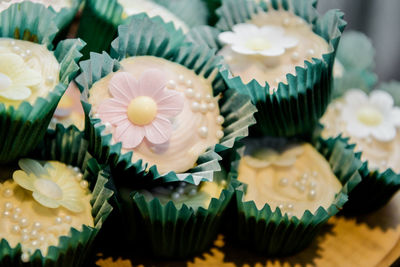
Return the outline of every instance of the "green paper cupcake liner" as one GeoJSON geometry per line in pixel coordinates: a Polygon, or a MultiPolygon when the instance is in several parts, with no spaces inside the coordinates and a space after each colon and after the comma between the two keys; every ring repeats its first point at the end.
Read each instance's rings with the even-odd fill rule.
{"type": "MultiPolygon", "coordinates": [[[[78,36],[87,42],[87,46],[83,51],[84,59],[89,59],[89,52],[96,52],[100,53],[103,51],[109,52],[111,43],[117,35],[118,26],[125,23],[130,20],[130,17],[123,19],[123,7],[119,4],[117,0],[104,0],[100,1],[94,0],[87,0],[83,11],[79,29],[78,30],[78,36]]],[[[167,9],[183,21],[190,27],[197,25],[206,24],[207,16],[205,8],[201,0],[186,1],[184,0],[154,0],[153,2],[167,9]]],[[[159,16],[155,16],[158,20],[162,20],[159,16]]]]}
{"type": "Polygon", "coordinates": [[[160,178],[167,182],[176,181],[185,181],[197,184],[202,180],[212,180],[213,174],[220,169],[218,162],[221,158],[218,154],[223,155],[233,148],[235,142],[248,134],[248,126],[255,123],[253,116],[255,109],[248,97],[241,95],[234,90],[226,90],[222,77],[217,72],[217,66],[220,60],[213,51],[205,47],[183,44],[184,37],[181,32],[174,29],[172,24],[163,24],[155,22],[143,14],[132,18],[130,25],[119,26],[119,37],[112,44],[111,57],[105,53],[101,54],[92,53],[90,60],[81,62],[82,74],[75,80],[83,93],[82,102],[86,116],[86,136],[89,141],[89,149],[98,159],[111,165],[114,170],[119,173],[118,177],[131,177],[140,182],[140,180],[146,181],[160,178]],[[224,129],[224,136],[219,143],[198,157],[197,166],[184,173],[178,174],[174,172],[163,174],[158,173],[156,166],[151,166],[147,171],[147,166],[140,160],[136,162],[131,162],[132,152],[121,154],[121,143],[111,144],[111,134],[103,134],[105,128],[101,123],[100,119],[93,118],[91,112],[91,106],[87,101],[90,89],[94,83],[111,72],[117,71],[120,67],[119,63],[116,59],[120,60],[126,57],[140,56],[149,55],[164,58],[170,61],[178,63],[194,71],[198,74],[207,78],[211,75],[216,75],[213,81],[214,95],[224,93],[219,102],[221,115],[225,116],[224,129]]]}
{"type": "Polygon", "coordinates": [[[218,20],[217,13],[216,15],[216,11],[221,5],[221,0],[203,0],[203,2],[205,2],[207,6],[209,14],[208,20],[208,24],[211,25],[215,25],[215,24],[218,20]]]}
{"type": "MultiPolygon", "coordinates": [[[[149,201],[138,191],[130,191],[126,188],[120,190],[122,198],[122,205],[123,213],[128,225],[130,226],[129,237],[133,243],[145,250],[151,252],[154,256],[168,258],[185,258],[202,252],[210,246],[215,239],[220,228],[224,212],[231,200],[234,193],[234,189],[233,185],[237,184],[238,180],[232,180],[225,189],[223,189],[218,199],[213,197],[208,207],[199,207],[196,211],[192,208],[184,203],[179,207],[170,201],[163,205],[157,197],[149,201]]],[[[220,172],[216,180],[222,179],[226,179],[224,173],[220,172]]],[[[136,249],[134,245],[131,249],[136,249]]]]}
{"type": "MultiPolygon", "coordinates": [[[[342,190],[337,194],[335,199],[331,206],[327,209],[320,207],[313,213],[307,210],[301,218],[294,217],[288,217],[286,213],[283,215],[279,207],[273,212],[267,202],[260,211],[256,206],[254,201],[243,201],[247,186],[243,184],[235,188],[236,192],[233,201],[233,214],[231,215],[230,222],[233,226],[230,236],[242,245],[269,256],[284,256],[292,254],[303,249],[308,245],[318,233],[321,227],[331,217],[339,212],[348,199],[348,194],[360,183],[361,179],[358,170],[360,166],[359,155],[354,154],[353,150],[355,146],[347,144],[346,139],[338,138],[325,140],[321,138],[316,139],[314,146],[328,161],[334,173],[343,185],[342,190]]],[[[232,177],[237,177],[237,169],[238,161],[231,172],[232,177]]]]}
{"type": "Polygon", "coordinates": [[[60,41],[66,38],[67,35],[69,31],[69,28],[81,6],[83,2],[83,0],[74,0],[70,1],[72,2],[70,7],[64,7],[60,10],[58,12],[54,10],[51,6],[48,7],[56,13],[55,22],[59,30],[59,31],[56,36],[53,43],[56,44],[60,41]]]}
{"type": "Polygon", "coordinates": [[[18,244],[15,248],[11,248],[5,239],[1,239],[0,244],[0,265],[5,267],[24,266],[85,266],[92,245],[103,224],[114,208],[109,203],[114,194],[109,179],[109,171],[102,166],[98,164],[96,160],[87,153],[87,141],[83,139],[83,134],[74,127],[66,129],[62,126],[58,125],[56,131],[51,130],[46,135],[44,139],[35,152],[30,155],[33,158],[40,160],[55,160],[78,167],[83,171],[83,179],[87,180],[93,196],[91,200],[92,210],[92,215],[94,219],[94,228],[84,225],[81,231],[71,227],[70,235],[60,237],[58,246],[51,246],[46,256],[42,255],[38,249],[32,254],[28,263],[21,263],[21,244],[18,244]]]}
{"type": "MultiPolygon", "coordinates": [[[[11,162],[28,153],[38,144],[43,137],[49,124],[56,107],[61,97],[65,91],[69,83],[75,76],[79,69],[77,62],[81,56],[79,52],[85,44],[80,39],[69,39],[59,43],[55,49],[54,54],[60,64],[60,83],[50,92],[46,98],[39,97],[33,105],[28,102],[24,101],[17,107],[10,106],[6,108],[4,104],[0,103],[0,129],[8,129],[0,134],[0,164],[11,162]]],[[[54,18],[54,14],[42,5],[29,2],[24,2],[20,4],[15,4],[11,6],[6,10],[0,13],[0,37],[6,37],[30,41],[45,45],[51,50],[53,39],[57,31],[57,27],[52,22],[54,18]]]]}
{"type": "Polygon", "coordinates": [[[372,90],[376,84],[378,77],[373,71],[375,64],[374,58],[375,54],[375,50],[370,39],[361,32],[350,31],[344,33],[341,39],[341,41],[338,47],[336,59],[343,67],[343,72],[341,76],[337,77],[334,76],[334,91],[333,98],[341,97],[347,90],[354,88],[358,88],[366,92],[368,92],[372,90]]]}
{"type": "MultiPolygon", "coordinates": [[[[308,0],[272,0],[269,5],[264,1],[257,3],[245,0],[223,0],[222,5],[216,12],[220,18],[215,27],[221,31],[230,31],[235,24],[246,22],[254,15],[261,12],[268,12],[269,8],[287,10],[291,9],[297,16],[301,17],[312,26],[314,32],[323,38],[328,42],[330,51],[319,59],[314,57],[312,61],[304,61],[304,67],[296,66],[296,75],[287,74],[287,83],[280,82],[276,92],[270,94],[268,82],[264,87],[255,80],[245,84],[240,77],[233,77],[227,64],[221,64],[220,72],[229,88],[233,88],[239,92],[250,96],[253,104],[257,106],[258,112],[255,116],[258,123],[252,128],[253,135],[263,135],[289,137],[299,135],[308,134],[317,124],[319,119],[325,111],[330,101],[333,89],[332,84],[332,71],[337,47],[346,23],[342,20],[343,14],[336,10],[329,11],[323,17],[319,16],[316,10],[316,1],[308,0]]],[[[216,39],[217,31],[205,28],[192,31],[189,35],[188,39],[207,43],[210,47],[217,48],[221,46],[216,39]]]]}

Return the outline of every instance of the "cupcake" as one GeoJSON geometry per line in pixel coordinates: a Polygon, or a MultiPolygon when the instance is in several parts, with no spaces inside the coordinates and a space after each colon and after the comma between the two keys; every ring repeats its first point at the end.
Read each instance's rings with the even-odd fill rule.
{"type": "Polygon", "coordinates": [[[400,135],[398,129],[400,125],[400,108],[394,105],[394,101],[392,97],[388,92],[381,90],[373,90],[369,95],[360,89],[353,89],[347,91],[343,97],[336,100],[330,104],[326,113],[321,121],[324,126],[323,136],[328,137],[336,136],[340,134],[349,138],[350,142],[356,144],[356,150],[361,152],[361,159],[364,164],[360,170],[363,180],[350,196],[350,200],[345,209],[352,212],[361,212],[370,211],[379,207],[388,202],[393,195],[400,189],[400,156],[399,152],[400,142],[400,135]]]}
{"type": "Polygon", "coordinates": [[[1,177],[0,192],[1,219],[0,217],[1,249],[0,266],[14,266],[29,262],[30,266],[84,266],[92,243],[105,220],[113,209],[108,200],[113,196],[113,191],[109,189],[108,174],[86,151],[87,142],[83,139],[83,135],[74,128],[65,129],[59,126],[56,132],[49,133],[44,140],[45,146],[40,146],[32,158],[23,158],[18,161],[18,168],[11,167],[11,172],[7,169],[8,175],[1,177]]]}
{"type": "Polygon", "coordinates": [[[218,163],[220,156],[233,147],[236,141],[247,135],[248,126],[254,123],[253,114],[255,109],[246,96],[241,96],[235,91],[226,89],[217,69],[219,60],[210,49],[192,44],[183,44],[183,35],[168,24],[162,24],[140,15],[133,18],[130,24],[119,27],[119,36],[112,44],[111,56],[92,53],[90,61],[81,62],[82,74],[75,80],[83,93],[82,101],[86,116],[86,135],[89,141],[89,151],[102,161],[108,163],[116,171],[122,171],[120,177],[130,177],[138,182],[142,179],[156,179],[161,178],[165,181],[184,181],[196,184],[203,180],[212,180],[213,173],[221,168],[218,163]]]}
{"type": "Polygon", "coordinates": [[[74,39],[63,41],[53,51],[51,42],[57,32],[57,28],[54,23],[54,14],[42,5],[26,2],[12,5],[0,14],[0,22],[3,26],[0,30],[0,120],[3,129],[9,129],[0,136],[0,163],[5,163],[13,161],[19,157],[25,155],[34,148],[43,137],[57,104],[70,81],[75,75],[79,68],[76,63],[81,55],[78,51],[85,45],[82,41],[74,39]]]}
{"type": "Polygon", "coordinates": [[[334,91],[333,96],[334,98],[341,97],[348,89],[357,88],[361,89],[366,92],[368,92],[373,89],[377,81],[377,76],[373,71],[375,64],[374,58],[375,54],[375,50],[369,38],[360,32],[349,31],[344,33],[338,48],[333,71],[334,81],[334,91]]]}
{"type": "Polygon", "coordinates": [[[68,33],[68,29],[74,18],[81,4],[82,0],[12,0],[8,1],[0,1],[0,12],[6,9],[12,5],[12,4],[24,2],[31,2],[41,4],[50,10],[54,12],[56,16],[55,15],[54,21],[59,30],[55,39],[59,41],[68,33]]]}
{"type": "Polygon", "coordinates": [[[361,180],[358,170],[360,163],[350,146],[344,140],[339,138],[326,140],[319,138],[312,144],[298,140],[278,139],[269,137],[244,140],[245,145],[244,154],[238,163],[233,164],[232,176],[236,178],[245,185],[236,188],[236,197],[234,205],[236,209],[233,213],[233,226],[230,236],[246,247],[270,256],[284,256],[292,254],[306,247],[314,238],[323,224],[332,216],[339,212],[347,200],[347,195],[361,180]]]}
{"type": "Polygon", "coordinates": [[[158,257],[175,258],[185,258],[202,252],[208,248],[216,238],[223,214],[234,193],[234,189],[222,172],[216,175],[212,182],[206,181],[196,185],[184,182],[161,183],[156,182],[145,186],[133,187],[117,184],[122,200],[123,214],[126,214],[127,223],[130,227],[128,238],[136,245],[140,244],[140,248],[158,257]]]}
{"type": "Polygon", "coordinates": [[[194,28],[186,39],[196,42],[206,43],[210,46],[218,49],[218,54],[223,56],[225,63],[220,70],[223,77],[229,88],[234,88],[239,92],[250,96],[253,102],[257,107],[256,119],[258,123],[254,128],[254,135],[263,135],[287,137],[309,133],[313,129],[324,112],[330,100],[332,89],[331,82],[333,65],[337,46],[345,24],[342,18],[343,14],[335,10],[330,11],[321,18],[315,8],[315,1],[276,0],[267,2],[263,1],[258,2],[243,0],[224,0],[221,7],[216,11],[219,19],[216,25],[216,29],[204,27],[194,28]]]}
{"type": "Polygon", "coordinates": [[[89,52],[96,52],[109,51],[111,41],[116,37],[118,26],[129,21],[129,16],[136,15],[140,13],[145,13],[150,17],[154,17],[167,23],[171,23],[177,28],[186,32],[193,26],[206,24],[207,20],[207,11],[204,3],[200,0],[187,1],[183,0],[110,0],[103,1],[88,0],[86,3],[78,32],[78,36],[83,39],[88,43],[84,53],[85,57],[89,58],[89,52]]]}

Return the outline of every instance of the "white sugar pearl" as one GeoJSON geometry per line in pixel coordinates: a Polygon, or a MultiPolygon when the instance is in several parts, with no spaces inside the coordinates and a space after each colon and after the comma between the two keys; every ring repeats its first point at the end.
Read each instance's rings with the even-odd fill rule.
{"type": "Polygon", "coordinates": [[[40,229],[42,226],[40,222],[34,222],[33,224],[33,228],[36,229],[40,229]]]}
{"type": "Polygon", "coordinates": [[[318,176],[318,172],[317,171],[313,171],[312,174],[312,176],[317,177],[318,176]]]}
{"type": "Polygon", "coordinates": [[[23,234],[21,238],[22,242],[30,241],[28,240],[30,239],[29,235],[25,234],[23,234]]]}
{"type": "Polygon", "coordinates": [[[315,55],[315,51],[313,49],[309,49],[308,51],[307,49],[307,56],[312,57],[315,55]]]}
{"type": "Polygon", "coordinates": [[[305,187],[302,185],[301,184],[298,188],[299,192],[304,192],[305,191],[305,187]]]}
{"type": "Polygon", "coordinates": [[[287,204],[287,208],[291,210],[294,208],[293,204],[287,204]]]}
{"type": "Polygon", "coordinates": [[[293,52],[291,56],[291,58],[293,62],[297,62],[299,60],[300,56],[298,52],[293,52]]]}
{"type": "Polygon", "coordinates": [[[61,224],[62,222],[62,218],[60,217],[56,217],[55,222],[57,224],[61,224]]]}
{"type": "Polygon", "coordinates": [[[208,109],[209,111],[213,111],[215,108],[216,107],[214,103],[209,103],[208,105],[208,109]]]}
{"type": "Polygon", "coordinates": [[[184,192],[184,188],[178,188],[177,191],[178,194],[183,194],[184,192]]]}
{"type": "Polygon", "coordinates": [[[206,94],[204,98],[205,101],[208,102],[208,103],[212,101],[212,96],[210,94],[206,94]]]}
{"type": "Polygon", "coordinates": [[[25,228],[29,226],[29,220],[26,218],[21,218],[19,222],[19,224],[21,228],[25,228]]]}
{"type": "Polygon", "coordinates": [[[21,230],[21,233],[27,235],[28,235],[29,231],[27,228],[25,228],[21,230]]]}
{"type": "Polygon", "coordinates": [[[45,241],[45,237],[43,236],[39,236],[38,239],[40,242],[44,242],[45,241]]]}
{"type": "Polygon", "coordinates": [[[11,228],[12,233],[16,234],[20,233],[21,229],[19,225],[13,225],[12,230],[11,228]]]}
{"type": "Polygon", "coordinates": [[[174,192],[173,194],[172,192],[171,198],[175,200],[179,199],[180,198],[180,194],[178,192],[174,192]]]}
{"type": "Polygon", "coordinates": [[[316,191],[314,190],[310,190],[308,194],[308,198],[311,200],[314,200],[316,197],[316,191]]]}
{"type": "Polygon", "coordinates": [[[2,216],[5,218],[11,217],[9,216],[11,215],[10,211],[3,211],[2,216]]]}
{"type": "Polygon", "coordinates": [[[183,76],[182,74],[178,76],[178,80],[181,82],[183,82],[185,78],[184,75],[183,76]]]}
{"type": "MultiPolygon", "coordinates": [[[[14,46],[16,43],[13,39],[11,42],[10,40],[10,45],[14,46]]],[[[6,0],[6,2],[9,2],[11,0],[6,0]]]]}
{"type": "Polygon", "coordinates": [[[170,89],[175,89],[176,87],[176,82],[173,80],[169,80],[167,84],[167,87],[170,89]]]}
{"type": "Polygon", "coordinates": [[[16,46],[15,46],[11,49],[15,52],[19,52],[20,51],[20,47],[16,46]]]}
{"type": "Polygon", "coordinates": [[[317,184],[315,181],[311,181],[309,184],[309,187],[312,188],[316,188],[317,184]]]}
{"type": "Polygon", "coordinates": [[[197,101],[201,101],[202,97],[202,94],[199,92],[195,94],[195,98],[197,101]]]}
{"type": "Polygon", "coordinates": [[[224,132],[222,130],[218,130],[216,133],[216,137],[219,139],[223,138],[224,136],[224,132]]]}
{"type": "Polygon", "coordinates": [[[24,60],[26,58],[26,54],[24,53],[20,53],[20,55],[24,60]]]}
{"type": "Polygon", "coordinates": [[[31,244],[33,247],[37,247],[39,244],[40,243],[36,240],[33,240],[31,243],[31,244]]]}
{"type": "Polygon", "coordinates": [[[28,253],[24,252],[25,253],[22,253],[21,257],[21,261],[27,263],[25,262],[29,262],[29,259],[30,257],[28,253]]]}
{"type": "Polygon", "coordinates": [[[195,93],[193,89],[191,88],[187,88],[185,91],[185,96],[190,99],[194,97],[195,93]]]}
{"type": "Polygon", "coordinates": [[[289,27],[290,22],[290,18],[284,18],[282,22],[283,26],[287,27],[288,25],[289,27]]]}
{"type": "Polygon", "coordinates": [[[14,209],[14,213],[20,213],[21,212],[21,208],[17,207],[14,209]]]}
{"type": "Polygon", "coordinates": [[[284,178],[286,177],[282,178],[281,178],[279,182],[279,185],[282,186],[287,186],[289,182],[288,178],[284,178]]]}
{"type": "Polygon", "coordinates": [[[9,198],[13,196],[13,191],[10,189],[8,188],[3,191],[3,195],[5,198],[9,198]]]}
{"type": "Polygon", "coordinates": [[[279,204],[278,208],[279,206],[279,210],[280,208],[281,210],[285,207],[284,206],[283,204],[279,204]]]}
{"type": "Polygon", "coordinates": [[[205,126],[200,127],[198,130],[198,134],[201,136],[199,137],[206,138],[208,135],[208,128],[205,126]]]}
{"type": "Polygon", "coordinates": [[[216,122],[220,125],[222,125],[224,122],[224,117],[220,115],[219,115],[216,120],[216,122]]]}
{"type": "Polygon", "coordinates": [[[73,169],[76,173],[80,173],[80,169],[77,167],[73,167],[73,169]]]}
{"type": "Polygon", "coordinates": [[[36,238],[38,235],[38,231],[36,230],[32,230],[30,234],[32,238],[36,238]]]}
{"type": "Polygon", "coordinates": [[[206,114],[208,110],[208,108],[207,104],[203,103],[200,105],[200,109],[201,113],[206,114]]]}
{"type": "Polygon", "coordinates": [[[7,210],[11,210],[13,208],[13,204],[10,202],[6,202],[4,205],[4,209],[7,210]]]}
{"type": "Polygon", "coordinates": [[[67,223],[71,223],[72,221],[72,220],[71,216],[67,215],[66,217],[65,215],[65,222],[67,223]]]}
{"type": "Polygon", "coordinates": [[[191,106],[192,111],[194,112],[198,112],[200,109],[200,104],[197,102],[193,102],[191,106]]]}
{"type": "Polygon", "coordinates": [[[55,80],[53,76],[48,76],[46,79],[46,83],[47,85],[51,85],[54,84],[55,80]]]}
{"type": "Polygon", "coordinates": [[[191,87],[193,84],[194,83],[190,80],[187,80],[186,83],[187,86],[191,87]]]}
{"type": "Polygon", "coordinates": [[[75,177],[77,181],[81,181],[83,177],[82,173],[78,173],[75,177]]]}
{"type": "Polygon", "coordinates": [[[189,195],[192,196],[196,195],[197,194],[197,190],[194,188],[190,190],[189,195]]]}
{"type": "Polygon", "coordinates": [[[17,213],[13,214],[12,219],[14,222],[18,222],[19,220],[19,215],[20,214],[17,213]]]}
{"type": "Polygon", "coordinates": [[[88,182],[86,180],[82,180],[80,183],[80,186],[84,189],[86,189],[88,186],[88,182]]]}
{"type": "Polygon", "coordinates": [[[287,212],[286,214],[288,217],[292,217],[292,213],[291,212],[287,212]]]}
{"type": "Polygon", "coordinates": [[[25,52],[26,55],[29,56],[32,54],[31,50],[27,49],[25,52]]]}

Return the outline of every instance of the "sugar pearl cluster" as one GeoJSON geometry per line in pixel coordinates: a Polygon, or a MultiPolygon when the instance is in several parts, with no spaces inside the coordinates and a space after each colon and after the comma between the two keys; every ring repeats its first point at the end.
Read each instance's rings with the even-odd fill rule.
{"type": "Polygon", "coordinates": [[[70,165],[68,165],[68,168],[73,171],[75,172],[75,179],[78,183],[79,182],[81,188],[85,190],[88,190],[88,187],[89,185],[87,181],[83,179],[83,175],[78,167],[74,167],[70,165]]]}
{"type": "MultiPolygon", "coordinates": [[[[36,220],[32,221],[28,218],[24,216],[25,212],[22,209],[12,202],[13,192],[11,188],[5,187],[2,193],[2,197],[6,199],[6,201],[1,209],[2,220],[8,220],[11,226],[9,230],[12,235],[17,235],[22,245],[22,251],[21,260],[25,262],[29,261],[30,256],[34,253],[35,250],[40,249],[40,247],[46,240],[46,230],[43,226],[43,222],[36,220]]],[[[72,222],[72,217],[68,215],[59,216],[54,219],[53,224],[54,225],[68,224],[69,226],[72,222]]]]}
{"type": "MultiPolygon", "coordinates": [[[[213,96],[208,93],[201,92],[201,90],[197,90],[194,86],[192,80],[184,78],[184,75],[179,75],[177,81],[173,80],[170,80],[167,85],[167,88],[171,89],[175,89],[179,85],[184,87],[184,94],[186,98],[190,101],[190,106],[193,113],[199,113],[203,115],[212,112],[217,108],[218,104],[217,100],[213,96]]],[[[209,128],[203,125],[198,128],[198,135],[202,138],[207,138],[209,135],[209,128]]],[[[223,130],[216,130],[215,136],[220,140],[224,135],[223,130]]],[[[216,118],[216,122],[218,125],[222,125],[225,119],[220,115],[216,118]]]]}
{"type": "Polygon", "coordinates": [[[153,189],[152,188],[152,193],[156,195],[161,197],[165,197],[169,198],[173,200],[179,200],[183,198],[187,198],[189,196],[193,196],[197,194],[198,190],[199,187],[185,182],[180,182],[178,183],[174,183],[167,186],[160,186],[153,189]]]}

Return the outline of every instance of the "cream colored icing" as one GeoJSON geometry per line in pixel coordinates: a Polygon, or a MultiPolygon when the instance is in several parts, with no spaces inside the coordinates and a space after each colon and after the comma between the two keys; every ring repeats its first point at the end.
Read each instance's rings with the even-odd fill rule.
{"type": "Polygon", "coordinates": [[[285,152],[288,152],[295,156],[295,160],[291,164],[287,162],[280,166],[281,159],[275,158],[271,158],[271,164],[259,164],[264,160],[261,158],[255,158],[251,156],[244,156],[240,162],[238,172],[238,179],[242,182],[248,184],[247,192],[244,197],[244,201],[254,201],[258,209],[262,209],[268,203],[273,211],[279,206],[283,213],[300,218],[307,209],[313,213],[321,206],[327,209],[333,202],[336,194],[340,191],[342,187],[339,181],[335,176],[332,171],[329,164],[322,155],[317,152],[310,144],[305,143],[294,147],[286,148],[285,152]]]}
{"type": "MultiPolygon", "coordinates": [[[[41,83],[38,85],[30,88],[32,93],[29,98],[25,100],[32,104],[34,104],[38,97],[46,97],[50,91],[52,91],[59,81],[60,66],[53,53],[47,49],[45,45],[41,45],[27,41],[17,40],[6,38],[0,38],[0,53],[13,53],[22,57],[29,68],[30,68],[41,73],[42,79],[41,83]]],[[[8,106],[13,106],[17,107],[23,101],[14,101],[1,97],[0,98],[0,102],[8,106]]]]}
{"type": "MultiPolygon", "coordinates": [[[[91,194],[85,189],[80,189],[86,191],[85,196],[82,200],[85,208],[83,212],[77,213],[72,212],[65,208],[61,207],[54,209],[43,206],[33,199],[32,192],[24,189],[17,184],[12,180],[8,180],[0,185],[0,237],[8,241],[11,247],[15,247],[18,243],[22,243],[22,251],[29,254],[33,253],[36,249],[40,249],[43,255],[47,255],[49,246],[58,246],[60,236],[69,236],[72,227],[78,230],[82,230],[82,226],[85,225],[93,227],[94,223],[91,213],[92,208],[90,204],[91,194]],[[22,219],[27,219],[26,224],[22,223],[22,219]],[[8,211],[10,215],[6,216],[4,215],[8,211]],[[11,208],[6,207],[11,203],[11,208]],[[13,194],[8,194],[10,190],[13,194]],[[19,228],[16,231],[15,227],[19,228]]],[[[65,165],[65,170],[75,182],[76,172],[65,165]]]]}
{"type": "MultiPolygon", "coordinates": [[[[47,7],[51,6],[56,12],[58,12],[63,8],[70,8],[72,5],[72,1],[70,0],[30,0],[30,2],[39,3],[44,5],[47,7]]],[[[6,9],[11,5],[17,3],[19,3],[27,1],[28,0],[0,0],[0,11],[2,11],[6,9]]]]}
{"type": "Polygon", "coordinates": [[[286,74],[295,74],[295,67],[304,65],[304,60],[312,61],[312,58],[320,58],[329,51],[328,43],[321,37],[313,32],[311,26],[303,19],[288,11],[279,10],[279,11],[271,10],[267,12],[262,12],[254,16],[251,20],[246,22],[262,27],[266,25],[271,26],[279,26],[285,28],[285,34],[297,38],[299,42],[297,46],[288,50],[282,55],[270,62],[272,60],[260,55],[242,55],[235,53],[228,45],[220,50],[219,54],[223,56],[229,66],[231,71],[234,76],[240,76],[243,82],[247,83],[254,79],[263,85],[267,82],[270,86],[270,92],[275,91],[280,81],[281,82],[287,83],[286,74]]]}
{"type": "Polygon", "coordinates": [[[362,151],[362,155],[361,159],[364,161],[368,161],[369,167],[383,171],[390,167],[396,172],[400,172],[400,135],[397,129],[397,135],[392,141],[384,142],[378,140],[372,137],[362,138],[357,138],[350,135],[346,129],[346,122],[341,119],[341,110],[345,100],[339,99],[331,103],[323,117],[321,118],[321,122],[325,127],[321,135],[326,138],[334,137],[342,133],[343,137],[350,137],[349,143],[356,144],[355,151],[362,151]]]}
{"type": "MultiPolygon", "coordinates": [[[[169,80],[173,80],[176,85],[174,90],[185,93],[184,104],[182,112],[172,121],[173,127],[173,131],[171,137],[168,142],[160,145],[153,145],[145,140],[137,147],[133,149],[133,154],[132,161],[135,162],[140,159],[151,165],[157,165],[158,172],[163,173],[171,171],[180,172],[184,172],[195,166],[198,157],[210,147],[218,143],[223,134],[221,125],[224,119],[219,115],[218,97],[213,97],[212,81],[199,76],[193,71],[179,64],[160,58],[149,56],[142,56],[129,58],[122,60],[121,64],[123,71],[128,72],[138,79],[145,70],[155,68],[161,70],[165,73],[169,80]],[[194,111],[193,107],[193,103],[204,105],[212,105],[213,109],[203,113],[200,111],[194,111]],[[193,89],[194,93],[194,97],[189,97],[187,93],[189,88],[193,89]],[[207,132],[206,137],[202,131],[203,127],[207,127],[207,132]]],[[[108,83],[114,74],[109,74],[94,84],[90,91],[89,102],[92,106],[92,113],[96,113],[99,105],[104,100],[111,97],[108,88],[108,83]]],[[[122,149],[123,154],[129,151],[125,149],[122,149]]],[[[110,132],[114,132],[113,128],[110,132]]]]}
{"type": "Polygon", "coordinates": [[[157,4],[149,0],[117,0],[123,6],[124,10],[123,17],[126,17],[132,15],[138,14],[144,12],[150,17],[160,16],[165,22],[173,22],[176,28],[181,29],[185,33],[189,31],[189,27],[180,19],[170,11],[164,7],[157,4]]]}
{"type": "Polygon", "coordinates": [[[212,198],[218,199],[222,191],[226,186],[226,182],[222,181],[221,183],[213,182],[201,182],[199,186],[197,186],[183,182],[182,182],[176,187],[167,187],[163,186],[157,187],[151,190],[141,190],[140,193],[144,195],[147,201],[151,201],[155,197],[159,199],[162,204],[164,205],[170,201],[172,201],[179,210],[184,204],[196,210],[200,207],[206,208],[207,209],[210,203],[212,198]]]}

